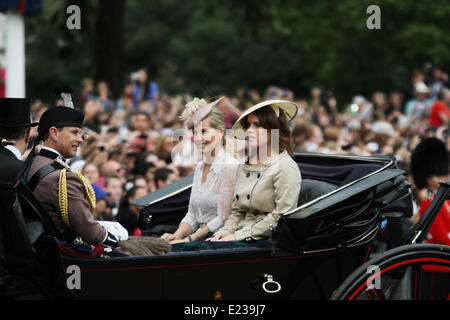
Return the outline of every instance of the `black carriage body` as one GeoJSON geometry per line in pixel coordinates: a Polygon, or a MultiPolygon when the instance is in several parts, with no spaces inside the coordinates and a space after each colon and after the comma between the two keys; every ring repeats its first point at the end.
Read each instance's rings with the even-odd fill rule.
{"type": "Polygon", "coordinates": [[[366,244],[360,248],[344,249],[295,255],[291,253],[282,253],[279,249],[241,248],[232,249],[206,250],[199,252],[170,253],[162,256],[128,257],[108,259],[86,259],[63,257],[65,266],[75,265],[80,268],[79,288],[72,289],[75,299],[129,299],[210,300],[219,299],[228,300],[303,299],[328,299],[336,287],[368,257],[369,249],[366,244]],[[275,292],[277,288],[277,282],[282,290],[275,292]]]}
{"type": "MultiPolygon", "coordinates": [[[[373,241],[380,232],[381,222],[386,219],[394,231],[396,219],[410,216],[412,212],[412,202],[410,188],[402,171],[396,169],[395,159],[388,157],[361,157],[299,153],[294,156],[302,173],[302,187],[297,208],[283,215],[273,233],[273,238],[268,240],[264,248],[243,248],[208,250],[189,252],[175,252],[159,256],[127,257],[104,259],[91,259],[63,257],[64,266],[76,265],[80,271],[80,288],[71,290],[76,298],[83,299],[289,299],[327,299],[348,275],[368,259],[373,241]]],[[[192,177],[188,177],[154,193],[136,200],[135,204],[144,207],[141,213],[141,226],[144,235],[156,236],[168,229],[176,227],[187,211],[192,177]]]]}

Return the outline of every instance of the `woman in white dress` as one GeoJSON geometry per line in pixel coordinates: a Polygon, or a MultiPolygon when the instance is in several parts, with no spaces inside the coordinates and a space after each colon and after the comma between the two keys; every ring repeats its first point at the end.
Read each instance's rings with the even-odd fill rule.
{"type": "Polygon", "coordinates": [[[219,109],[214,107],[222,98],[209,104],[203,99],[196,98],[185,106],[185,110],[180,118],[184,120],[188,128],[193,130],[194,140],[194,149],[199,152],[201,161],[195,167],[188,212],[181,222],[177,230],[172,234],[166,233],[161,236],[172,244],[201,240],[220,229],[231,213],[231,207],[234,191],[236,170],[239,162],[225,150],[224,145],[225,122],[223,113],[219,109]]]}

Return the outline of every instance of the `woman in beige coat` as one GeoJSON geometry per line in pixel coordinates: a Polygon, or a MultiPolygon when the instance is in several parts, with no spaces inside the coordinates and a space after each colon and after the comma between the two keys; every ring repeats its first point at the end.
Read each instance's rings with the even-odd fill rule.
{"type": "Polygon", "coordinates": [[[233,127],[235,138],[248,140],[248,154],[244,163],[240,164],[237,170],[235,191],[232,206],[232,213],[222,228],[217,231],[208,241],[249,241],[263,239],[271,236],[272,230],[276,226],[281,215],[297,207],[297,203],[300,191],[301,181],[301,175],[298,166],[292,158],[293,152],[293,143],[288,123],[297,115],[297,106],[291,102],[276,100],[269,100],[256,105],[250,108],[238,119],[233,127]]]}

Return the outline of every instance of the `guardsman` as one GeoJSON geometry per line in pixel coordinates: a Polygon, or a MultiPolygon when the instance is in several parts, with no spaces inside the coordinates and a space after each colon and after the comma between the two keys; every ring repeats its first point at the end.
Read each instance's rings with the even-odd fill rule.
{"type": "Polygon", "coordinates": [[[30,128],[39,124],[36,122],[32,123],[30,120],[31,99],[26,98],[0,98],[0,181],[10,182],[15,179],[23,165],[22,156],[25,152],[30,138],[30,128]]]}
{"type": "Polygon", "coordinates": [[[79,173],[71,170],[66,163],[66,159],[74,157],[83,141],[82,134],[82,126],[85,114],[73,108],[69,90],[61,94],[65,105],[51,108],[44,112],[40,118],[37,141],[41,146],[39,154],[33,153],[27,162],[31,162],[28,169],[25,173],[25,179],[32,190],[52,219],[58,230],[60,240],[71,241],[78,237],[88,244],[95,245],[101,244],[113,247],[118,246],[119,240],[127,240],[129,234],[118,222],[96,221],[92,214],[95,207],[95,194],[88,180],[79,173]]]}
{"type": "MultiPolygon", "coordinates": [[[[419,189],[426,190],[427,196],[421,202],[419,212],[420,217],[424,213],[431,203],[437,191],[440,187],[440,182],[447,182],[450,180],[449,169],[449,154],[450,150],[447,149],[444,141],[434,137],[429,137],[422,140],[413,151],[411,158],[411,171],[414,182],[419,189]]],[[[440,210],[429,230],[427,238],[428,243],[442,244],[450,246],[450,200],[446,200],[440,210]]]]}

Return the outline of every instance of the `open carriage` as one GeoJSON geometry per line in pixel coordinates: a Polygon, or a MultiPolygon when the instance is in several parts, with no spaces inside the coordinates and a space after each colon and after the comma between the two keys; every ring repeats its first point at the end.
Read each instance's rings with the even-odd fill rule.
{"type": "MultiPolygon", "coordinates": [[[[2,218],[2,231],[6,224],[14,223],[22,232],[21,239],[3,238],[7,248],[17,260],[16,265],[21,265],[30,272],[30,265],[39,267],[40,272],[33,271],[33,280],[45,297],[85,299],[253,299],[333,299],[362,297],[361,292],[369,292],[376,296],[386,297],[386,292],[376,286],[369,291],[361,289],[355,293],[367,277],[363,269],[371,260],[405,247],[410,235],[403,234],[401,220],[412,215],[412,199],[411,190],[403,171],[397,169],[395,158],[297,153],[294,157],[302,174],[302,184],[297,208],[282,216],[270,239],[266,240],[263,246],[177,252],[156,256],[135,256],[108,258],[79,258],[55,253],[56,243],[43,211],[37,216],[27,213],[39,206],[29,199],[26,189],[18,182],[19,187],[23,189],[19,194],[19,203],[23,204],[20,219],[2,218]],[[74,270],[78,270],[79,285],[68,290],[66,285],[74,270]],[[386,251],[373,258],[373,247],[378,242],[386,243],[386,251]],[[40,233],[30,226],[38,220],[46,227],[40,233]],[[28,258],[20,258],[23,250],[28,258]]],[[[186,214],[193,176],[189,176],[135,201],[141,207],[140,222],[144,236],[158,236],[163,232],[173,230],[186,214]]],[[[3,258],[2,263],[9,274],[1,280],[4,289],[12,286],[13,278],[27,278],[25,270],[10,272],[12,263],[3,258]]],[[[438,264],[446,271],[450,266],[449,247],[441,246],[438,264]]],[[[427,224],[421,226],[421,237],[426,233],[430,221],[442,205],[442,201],[429,210],[427,224]]],[[[447,199],[450,188],[444,185],[440,199],[447,199]]],[[[11,188],[4,186],[1,192],[11,194],[11,188]]],[[[7,212],[17,215],[17,210],[7,212]]],[[[426,260],[430,265],[436,260],[426,260]]],[[[418,236],[413,241],[424,239],[418,236]]]]}

